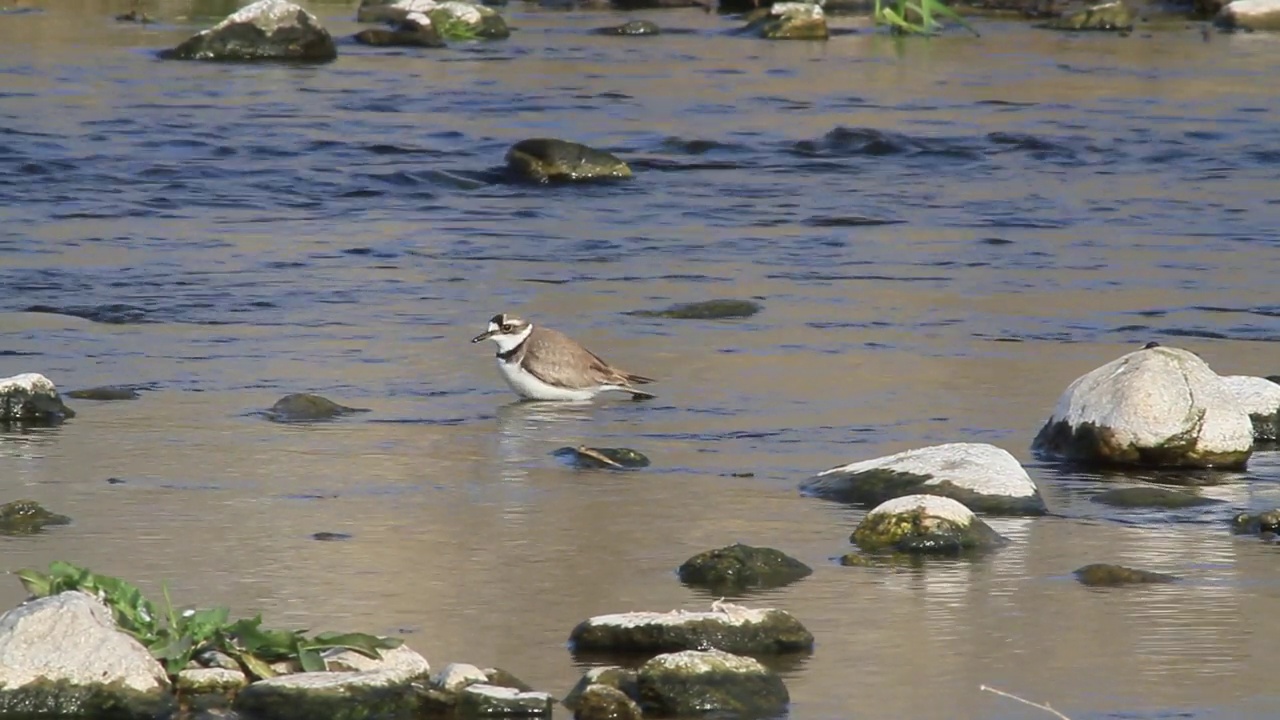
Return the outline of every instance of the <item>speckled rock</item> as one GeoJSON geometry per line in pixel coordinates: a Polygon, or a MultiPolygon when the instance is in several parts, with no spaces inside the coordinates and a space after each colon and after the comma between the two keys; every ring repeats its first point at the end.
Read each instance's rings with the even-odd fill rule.
{"type": "Polygon", "coordinates": [[[728,718],[756,718],[773,717],[783,712],[789,703],[789,694],[781,678],[756,660],[717,650],[705,651],[692,650],[656,656],[642,665],[638,673],[639,703],[646,716],[669,717],[694,717],[708,714],[728,718]]]}
{"type": "Polygon", "coordinates": [[[186,694],[223,693],[236,691],[248,684],[248,679],[244,672],[237,669],[229,669],[217,667],[209,668],[190,668],[183,670],[178,674],[176,686],[179,692],[186,694]]]}
{"type": "Polygon", "coordinates": [[[577,143],[562,140],[538,138],[520,141],[510,148],[506,156],[507,169],[518,178],[540,183],[555,182],[572,182],[625,179],[631,177],[631,171],[627,164],[612,154],[577,143]]]}
{"type": "Polygon", "coordinates": [[[833,500],[864,505],[874,505],[896,497],[914,494],[927,494],[953,498],[975,511],[993,515],[1043,515],[1047,510],[1039,489],[1018,461],[1010,453],[996,446],[980,443],[950,443],[916,449],[829,469],[803,482],[800,489],[806,494],[833,500]]]}
{"type": "Polygon", "coordinates": [[[862,551],[873,552],[886,550],[920,554],[942,554],[951,555],[967,552],[989,550],[1003,545],[1006,541],[962,504],[949,498],[930,495],[912,495],[892,499],[872,509],[855,529],[851,539],[862,551]]]}
{"type": "Polygon", "coordinates": [[[739,593],[749,589],[761,589],[779,587],[809,576],[813,571],[809,566],[773,548],[759,548],[737,543],[729,546],[703,552],[688,559],[678,569],[678,575],[684,584],[710,589],[718,594],[739,593]]]}
{"type": "Polygon", "coordinates": [[[626,694],[615,688],[600,684],[594,684],[587,687],[578,698],[573,713],[574,720],[642,720],[642,711],[638,704],[626,694]]]}
{"type": "Polygon", "coordinates": [[[1280,439],[1280,385],[1266,378],[1246,376],[1223,376],[1222,380],[1228,390],[1237,400],[1244,411],[1248,414],[1253,425],[1255,441],[1273,443],[1280,439]]]}
{"type": "Polygon", "coordinates": [[[1222,7],[1214,18],[1214,24],[1221,28],[1259,31],[1280,31],[1280,0],[1233,0],[1222,7]]]}
{"type": "Polygon", "coordinates": [[[796,618],[784,611],[776,609],[753,609],[717,601],[709,612],[690,612],[679,610],[665,613],[637,612],[598,616],[582,622],[571,632],[570,641],[575,651],[650,652],[668,652],[677,650],[713,648],[726,651],[753,655],[802,651],[811,649],[814,637],[796,618]]]}
{"type": "Polygon", "coordinates": [[[636,670],[624,668],[617,666],[605,666],[588,669],[562,701],[563,705],[576,713],[581,696],[590,688],[601,686],[607,687],[620,693],[624,696],[633,699],[638,697],[637,676],[636,670]]]}
{"type": "Polygon", "coordinates": [[[0,423],[26,423],[36,425],[53,425],[75,416],[74,412],[64,404],[53,382],[43,375],[36,373],[26,373],[0,379],[0,423]]]}
{"type": "Polygon", "coordinates": [[[1092,6],[1058,18],[1054,18],[1038,26],[1047,29],[1070,31],[1114,31],[1121,32],[1133,30],[1134,22],[1134,14],[1124,2],[1115,1],[1092,6]]]}
{"type": "Polygon", "coordinates": [[[321,26],[317,18],[299,6],[285,0],[260,0],[240,9],[212,28],[196,34],[173,49],[162,52],[159,56],[164,59],[220,61],[288,60],[310,62],[326,62],[337,58],[336,46],[329,32],[321,26]]]}
{"type": "Polygon", "coordinates": [[[30,601],[0,616],[0,717],[27,716],[149,718],[166,714],[175,707],[165,670],[137,640],[118,629],[109,609],[94,597],[81,592],[73,591],[30,601]]]}
{"type": "Polygon", "coordinates": [[[555,701],[549,694],[542,692],[528,692],[517,689],[484,684],[472,684],[460,691],[455,717],[461,720],[468,720],[474,718],[550,717],[555,701]]]}
{"type": "Polygon", "coordinates": [[[1159,467],[1214,467],[1239,470],[1246,465],[1254,443],[1252,421],[1228,386],[1203,360],[1191,352],[1157,345],[1129,353],[1075,380],[1059,399],[1052,415],[1034,440],[1033,447],[1042,454],[1083,463],[1159,467]]]}
{"type": "Polygon", "coordinates": [[[1077,569],[1074,573],[1080,583],[1087,586],[1102,587],[1113,587],[1134,584],[1152,584],[1177,582],[1180,578],[1175,576],[1116,565],[1099,563],[1085,566],[1077,569]]]}

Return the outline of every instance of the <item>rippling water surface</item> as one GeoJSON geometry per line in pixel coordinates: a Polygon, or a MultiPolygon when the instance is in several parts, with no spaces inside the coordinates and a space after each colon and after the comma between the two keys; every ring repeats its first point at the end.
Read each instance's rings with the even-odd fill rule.
{"type": "MultiPolygon", "coordinates": [[[[58,430],[0,434],[0,500],[28,496],[76,519],[72,526],[2,543],[5,570],[66,558],[157,590],[165,579],[181,603],[222,604],[286,625],[402,634],[432,661],[504,666],[540,688],[563,694],[581,671],[563,646],[574,623],[596,613],[705,607],[712,598],[680,586],[672,571],[692,553],[737,541],[782,548],[817,568],[800,584],[743,601],[793,610],[819,638],[814,655],[786,669],[795,719],[1044,717],[977,689],[983,682],[1049,703],[1076,718],[1272,717],[1280,564],[1275,548],[1226,534],[1232,511],[1277,505],[1280,459],[1259,453],[1249,471],[1204,491],[1228,504],[1178,512],[1114,511],[1087,499],[1127,478],[1070,475],[1033,461],[1026,448],[1059,393],[1074,377],[1152,339],[1198,351],[1223,374],[1280,373],[1280,199],[1276,37],[1202,35],[1195,29],[1068,37],[986,20],[982,36],[896,42],[847,19],[833,24],[859,31],[821,43],[773,43],[723,34],[734,22],[695,10],[624,14],[510,6],[511,40],[417,53],[342,45],[340,60],[324,67],[163,64],[152,56],[231,8],[161,5],[159,26],[117,26],[110,18],[125,5],[67,1],[0,17],[0,376],[40,370],[64,387],[139,384],[139,401],[74,404],[79,416],[58,430]],[[860,511],[797,495],[800,479],[841,462],[954,439],[996,442],[1029,464],[1055,516],[992,523],[1017,542],[987,560],[892,570],[836,566],[860,511]],[[467,343],[499,311],[515,311],[568,332],[619,365],[660,378],[658,401],[551,408],[512,404],[487,348],[467,343]],[[503,184],[496,172],[510,143],[537,135],[563,137],[614,151],[634,166],[634,181],[590,188],[503,184]],[[372,410],[333,424],[281,427],[252,413],[297,390],[372,410]],[[1076,566],[1111,561],[1181,574],[1186,584],[1120,592],[1083,589],[1069,575],[1076,566]],[[573,472],[548,453],[576,443],[634,446],[655,461],[644,473],[573,472]],[[757,298],[766,310],[744,321],[648,320],[626,312],[715,297],[757,298]],[[633,16],[693,32],[649,38],[598,37],[588,31],[633,16]],[[350,533],[347,542],[314,542],[314,532],[350,533]]],[[[312,6],[337,36],[355,32],[352,5],[312,6]]],[[[21,599],[17,581],[3,582],[0,606],[21,599]]]]}

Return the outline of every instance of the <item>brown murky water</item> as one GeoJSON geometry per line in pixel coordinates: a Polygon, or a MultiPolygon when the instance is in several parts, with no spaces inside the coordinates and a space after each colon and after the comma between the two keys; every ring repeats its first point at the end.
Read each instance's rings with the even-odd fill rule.
{"type": "MultiPolygon", "coordinates": [[[[57,430],[0,434],[0,500],[29,496],[76,521],[32,538],[0,539],[7,571],[65,558],[190,603],[222,604],[284,626],[400,633],[437,666],[453,660],[506,667],[541,689],[563,694],[580,674],[564,644],[572,626],[594,613],[705,607],[712,598],[680,586],[673,569],[695,552],[738,541],[784,549],[817,569],[802,583],[742,601],[794,611],[819,639],[814,655],[786,672],[795,718],[1028,718],[1045,716],[978,690],[985,683],[1050,703],[1075,718],[1271,718],[1280,567],[1276,548],[1226,533],[1233,511],[1279,505],[1280,460],[1260,453],[1248,473],[1204,491],[1227,505],[1179,512],[1114,512],[1087,500],[1116,480],[1064,474],[1031,458],[1026,447],[1063,387],[1076,376],[1152,339],[1199,351],[1223,374],[1280,372],[1278,181],[1276,37],[1216,36],[1206,43],[1195,28],[1125,38],[1047,35],[1016,23],[983,22],[984,36],[898,42],[862,31],[820,44],[773,44],[721,34],[734,22],[692,10],[633,14],[688,33],[633,39],[588,34],[629,16],[511,6],[512,40],[418,54],[343,46],[340,60],[322,68],[160,64],[150,51],[176,43],[204,18],[142,28],[111,23],[124,4],[48,2],[38,12],[0,16],[0,376],[40,370],[67,389],[113,383],[147,387],[136,402],[74,402],[79,417],[57,430]],[[835,566],[861,511],[797,495],[800,479],[838,463],[954,439],[997,442],[1027,463],[1056,516],[991,523],[1017,542],[987,559],[894,570],[835,566]],[[488,349],[466,341],[504,309],[562,328],[618,364],[661,379],[658,401],[556,408],[511,404],[488,349]],[[595,188],[525,188],[492,181],[505,148],[519,138],[556,135],[612,149],[634,163],[635,182],[595,188]],[[251,414],[293,391],[313,391],[373,411],[328,425],[280,426],[251,414]],[[767,310],[745,321],[646,320],[624,312],[711,297],[759,297],[767,310]],[[1085,590],[1069,574],[1088,562],[1120,562],[1186,576],[1185,584],[1127,591],[1085,590]],[[640,473],[573,472],[548,454],[559,446],[581,443],[634,446],[655,461],[640,473]],[[141,322],[110,324],[25,309],[114,305],[141,322]],[[311,540],[324,531],[351,534],[342,543],[311,540]]],[[[353,32],[351,5],[316,5],[335,35],[353,32]]],[[[0,607],[22,599],[17,581],[0,582],[0,607]]]]}

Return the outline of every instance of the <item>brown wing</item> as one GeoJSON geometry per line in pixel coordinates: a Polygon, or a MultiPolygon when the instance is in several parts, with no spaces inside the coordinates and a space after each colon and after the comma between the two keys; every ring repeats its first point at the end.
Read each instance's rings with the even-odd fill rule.
{"type": "Polygon", "coordinates": [[[524,345],[523,360],[530,361],[525,364],[525,368],[545,383],[569,388],[580,389],[605,384],[627,386],[634,382],[642,384],[653,381],[648,378],[630,374],[613,367],[604,360],[558,331],[539,327],[533,332],[524,345]]]}

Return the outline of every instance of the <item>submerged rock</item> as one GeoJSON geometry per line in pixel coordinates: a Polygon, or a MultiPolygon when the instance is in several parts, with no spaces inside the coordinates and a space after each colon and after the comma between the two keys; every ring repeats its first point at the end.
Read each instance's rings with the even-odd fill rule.
{"type": "Polygon", "coordinates": [[[117,628],[110,609],[87,593],[73,591],[34,600],[0,615],[0,714],[28,717],[99,717],[144,718],[166,716],[176,708],[166,672],[142,644],[117,628]]]}
{"type": "Polygon", "coordinates": [[[285,396],[274,404],[265,414],[271,420],[277,422],[301,422],[326,420],[354,413],[367,412],[367,409],[347,407],[320,396],[304,393],[297,393],[285,396]]]}
{"type": "Polygon", "coordinates": [[[299,672],[281,675],[252,683],[236,696],[233,706],[237,712],[266,720],[305,720],[322,717],[366,718],[371,717],[411,717],[419,707],[419,696],[416,685],[428,677],[430,669],[426,659],[402,645],[392,650],[383,651],[380,659],[354,658],[350,652],[330,652],[326,654],[326,665],[332,663],[334,667],[367,668],[345,671],[299,672]]]}
{"type": "Polygon", "coordinates": [[[47,510],[33,500],[17,500],[0,505],[0,535],[11,536],[31,535],[42,531],[44,527],[71,524],[71,518],[47,510]]]}
{"type": "Polygon", "coordinates": [[[555,139],[528,139],[515,144],[506,155],[507,168],[519,178],[536,182],[612,180],[630,178],[632,173],[626,163],[609,153],[576,143],[555,139]]]}
{"type": "Polygon", "coordinates": [[[354,38],[358,43],[374,46],[402,46],[436,48],[445,47],[445,43],[429,17],[420,13],[411,13],[402,20],[397,22],[390,28],[365,29],[357,33],[354,38]]]}
{"type": "Polygon", "coordinates": [[[37,373],[27,373],[0,379],[0,423],[28,423],[36,425],[53,425],[75,416],[74,412],[64,404],[54,384],[46,377],[37,373]]]}
{"type": "Polygon", "coordinates": [[[1099,563],[1087,565],[1074,571],[1075,575],[1080,583],[1087,586],[1104,587],[1112,587],[1130,584],[1147,584],[1176,582],[1181,579],[1176,576],[1137,569],[1128,568],[1123,566],[1099,563]]]}
{"type": "Polygon", "coordinates": [[[135,23],[140,24],[151,24],[156,21],[145,13],[135,9],[125,13],[116,15],[114,19],[119,22],[135,23]]]}
{"type": "Polygon", "coordinates": [[[1243,470],[1253,448],[1253,424],[1225,383],[1201,358],[1187,350],[1158,346],[1129,353],[1075,380],[1060,397],[1051,416],[1032,443],[1039,453],[1084,463],[1157,467],[1212,467],[1243,470]]]}
{"type": "Polygon", "coordinates": [[[288,60],[310,62],[326,62],[337,58],[336,46],[328,31],[322,27],[316,17],[299,6],[285,0],[260,0],[238,10],[216,26],[195,35],[171,50],[160,53],[161,59],[228,61],[288,60]]]}
{"type": "Polygon", "coordinates": [[[750,317],[764,309],[761,304],[748,300],[726,299],[716,299],[707,301],[677,304],[662,310],[650,311],[646,310],[634,311],[627,313],[634,316],[679,319],[733,319],[750,317]]]}
{"type": "Polygon", "coordinates": [[[763,589],[783,586],[808,576],[813,572],[810,567],[778,550],[770,548],[758,548],[738,543],[726,547],[703,552],[685,561],[678,569],[679,578],[685,584],[709,588],[717,593],[740,592],[750,589],[763,589]]]}
{"type": "Polygon", "coordinates": [[[1232,533],[1237,534],[1254,534],[1268,536],[1273,536],[1280,533],[1280,509],[1273,509],[1255,514],[1241,513],[1232,518],[1232,533]]]}
{"type": "Polygon", "coordinates": [[[148,309],[119,303],[94,306],[61,306],[35,305],[24,308],[25,312],[65,315],[84,319],[105,324],[135,324],[148,322],[148,309]]]}
{"type": "Polygon", "coordinates": [[[1050,29],[1072,31],[1131,31],[1134,25],[1134,14],[1124,2],[1116,1],[1092,6],[1065,16],[1052,19],[1036,27],[1050,29]]]}
{"type": "Polygon", "coordinates": [[[1266,378],[1246,376],[1223,376],[1222,380],[1228,390],[1237,400],[1252,422],[1255,441],[1276,442],[1280,437],[1280,385],[1266,378]]]}
{"type": "Polygon", "coordinates": [[[992,445],[980,443],[951,443],[904,451],[893,455],[856,462],[827,470],[801,483],[800,490],[806,494],[842,502],[864,505],[875,505],[896,497],[917,494],[926,494],[946,497],[959,501],[974,511],[995,515],[1043,515],[1047,510],[1039,489],[1018,461],[1007,451],[992,445]]]}
{"type": "Polygon", "coordinates": [[[760,718],[777,716],[785,710],[790,700],[786,686],[778,675],[753,659],[717,650],[706,651],[690,650],[656,656],[640,667],[638,674],[639,703],[646,716],[669,717],[694,717],[712,714],[718,717],[739,718],[760,718]]]}
{"type": "Polygon", "coordinates": [[[642,711],[638,704],[630,697],[618,689],[601,684],[592,684],[585,689],[577,699],[573,712],[574,720],[642,720],[642,711]]]}
{"type": "Polygon", "coordinates": [[[864,551],[871,552],[886,550],[918,554],[959,554],[965,552],[991,550],[1007,542],[966,507],[953,499],[931,495],[910,495],[889,500],[872,509],[857,527],[851,537],[852,542],[864,551]]]}
{"type": "Polygon", "coordinates": [[[567,459],[580,469],[636,469],[650,466],[650,460],[644,455],[630,448],[591,448],[584,446],[575,447],[562,447],[553,452],[554,456],[567,459]]]}
{"type": "Polygon", "coordinates": [[[1213,21],[1216,26],[1227,29],[1238,29],[1256,31],[1280,31],[1280,3],[1276,0],[1233,0],[1221,8],[1215,16],[1213,21]]]}
{"type": "Polygon", "coordinates": [[[1170,509],[1178,509],[1222,503],[1224,501],[1157,487],[1127,487],[1105,491],[1090,498],[1092,502],[1123,508],[1137,508],[1144,507],[1170,509]]]}
{"type": "Polygon", "coordinates": [[[599,687],[607,688],[633,700],[638,697],[637,676],[636,670],[613,666],[594,667],[586,671],[582,677],[566,696],[562,702],[566,707],[577,714],[579,703],[582,697],[589,689],[599,687]]]}
{"type": "Polygon", "coordinates": [[[74,390],[67,393],[68,398],[98,401],[115,401],[136,399],[140,397],[139,393],[133,388],[120,386],[101,386],[92,388],[74,390]]]}
{"type": "Polygon", "coordinates": [[[828,28],[822,7],[818,3],[798,2],[775,2],[767,8],[762,8],[762,12],[748,16],[748,24],[743,30],[766,39],[816,40],[824,40],[828,38],[828,28]]]}
{"type": "Polygon", "coordinates": [[[582,622],[571,633],[570,642],[576,652],[605,651],[623,653],[656,652],[713,648],[730,652],[757,655],[805,651],[812,648],[813,636],[795,617],[784,611],[776,609],[752,609],[717,601],[710,612],[673,611],[668,613],[638,612],[598,616],[582,622]]]}
{"type": "Polygon", "coordinates": [[[646,20],[632,20],[621,25],[601,28],[595,30],[596,34],[626,36],[651,36],[660,34],[660,29],[657,24],[646,20]]]}

